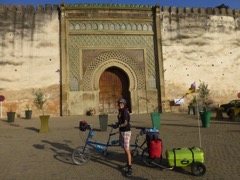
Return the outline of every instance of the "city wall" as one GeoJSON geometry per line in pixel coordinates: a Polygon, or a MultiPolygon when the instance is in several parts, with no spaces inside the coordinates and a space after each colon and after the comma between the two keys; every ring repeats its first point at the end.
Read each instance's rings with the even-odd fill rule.
{"type": "Polygon", "coordinates": [[[39,115],[40,113],[33,104],[33,96],[32,92],[40,88],[45,92],[46,97],[48,97],[45,108],[45,112],[54,116],[58,116],[60,107],[59,99],[60,95],[60,57],[59,34],[59,30],[58,5],[47,5],[44,7],[41,5],[37,5],[35,10],[32,5],[25,6],[21,5],[16,6],[12,5],[7,6],[3,5],[0,5],[0,69],[0,95],[5,96],[5,100],[3,103],[3,116],[6,116],[6,112],[11,110],[16,112],[17,116],[24,117],[25,110],[27,110],[26,106],[29,105],[33,112],[33,116],[39,115]]]}
{"type": "MultiPolygon", "coordinates": [[[[161,16],[162,20],[161,25],[162,43],[164,67],[164,74],[166,94],[166,100],[170,100],[180,98],[184,95],[192,83],[196,82],[197,87],[202,82],[208,83],[212,98],[214,103],[212,105],[217,106],[218,104],[225,103],[233,99],[237,99],[237,93],[240,92],[239,78],[240,52],[240,10],[213,9],[209,8],[205,9],[201,8],[162,7],[162,11],[161,16]]],[[[188,103],[197,93],[188,95],[184,98],[186,107],[188,103]]]]}
{"type": "MultiPolygon", "coordinates": [[[[240,11],[227,9],[167,7],[163,6],[160,13],[161,21],[162,46],[164,66],[164,71],[165,89],[166,95],[163,100],[167,102],[176,98],[181,98],[194,81],[198,85],[203,81],[209,84],[211,94],[215,104],[219,104],[233,99],[237,99],[236,95],[240,90],[239,80],[240,50],[240,11]]],[[[33,104],[33,97],[32,92],[38,88],[42,88],[49,100],[46,103],[46,112],[54,116],[60,115],[60,51],[59,9],[58,5],[37,5],[35,9],[32,5],[25,6],[21,5],[16,6],[12,5],[0,5],[0,82],[0,95],[5,95],[5,100],[3,103],[3,115],[6,116],[6,112],[12,107],[19,117],[23,117],[27,104],[29,104],[33,110],[34,116],[40,115],[33,104]]],[[[106,6],[113,9],[122,8],[129,8],[130,5],[106,5],[92,5],[94,8],[106,6]]],[[[191,99],[197,93],[186,96],[185,101],[185,107],[191,99]]],[[[139,6],[131,5],[131,8],[139,8],[139,6]]]]}

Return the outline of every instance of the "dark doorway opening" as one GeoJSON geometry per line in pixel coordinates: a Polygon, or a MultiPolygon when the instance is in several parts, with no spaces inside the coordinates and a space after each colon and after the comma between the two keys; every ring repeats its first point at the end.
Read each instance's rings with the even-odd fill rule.
{"type": "Polygon", "coordinates": [[[130,93],[129,90],[129,79],[127,75],[124,71],[119,68],[115,67],[110,67],[103,72],[100,78],[99,83],[100,92],[99,95],[99,104],[100,114],[101,112],[109,114],[117,113],[117,102],[119,98],[123,98],[127,100],[127,105],[129,109],[130,113],[131,111],[130,93]]]}

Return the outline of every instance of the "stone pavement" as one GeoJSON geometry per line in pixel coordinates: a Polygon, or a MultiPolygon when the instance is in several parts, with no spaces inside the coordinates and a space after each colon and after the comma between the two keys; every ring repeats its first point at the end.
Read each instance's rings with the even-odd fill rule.
{"type": "MultiPolygon", "coordinates": [[[[92,158],[88,163],[82,166],[75,165],[71,159],[71,154],[74,148],[83,144],[82,140],[83,134],[78,129],[79,120],[87,120],[94,128],[99,129],[98,116],[68,116],[66,117],[51,117],[49,123],[50,133],[38,133],[40,125],[40,121],[37,117],[30,120],[17,118],[14,123],[10,123],[6,122],[6,118],[0,119],[0,179],[8,180],[33,180],[48,180],[57,179],[61,180],[76,179],[127,179],[122,172],[118,170],[119,166],[126,164],[123,150],[119,147],[111,147],[109,150],[110,155],[106,157],[93,153],[92,158]]],[[[199,133],[201,136],[201,144],[205,154],[205,164],[207,171],[203,177],[195,177],[190,174],[190,168],[176,168],[172,170],[168,170],[160,168],[150,168],[145,166],[141,161],[140,157],[134,158],[133,165],[133,175],[130,179],[213,179],[227,179],[236,180],[240,178],[239,164],[240,156],[240,145],[239,141],[240,137],[240,123],[229,121],[226,117],[222,120],[216,119],[213,113],[210,128],[200,128],[200,133],[199,132],[197,116],[191,115],[184,113],[173,113],[165,113],[161,114],[161,118],[160,135],[163,141],[163,165],[167,165],[165,157],[165,151],[169,148],[200,146],[199,133]]],[[[151,120],[148,113],[143,115],[131,115],[132,126],[136,126],[151,127],[151,120]]],[[[95,131],[94,139],[103,141],[107,141],[108,132],[95,131]]],[[[116,115],[109,115],[109,123],[113,123],[116,119],[116,115]]],[[[134,138],[137,133],[137,130],[133,128],[132,132],[134,138]]]]}

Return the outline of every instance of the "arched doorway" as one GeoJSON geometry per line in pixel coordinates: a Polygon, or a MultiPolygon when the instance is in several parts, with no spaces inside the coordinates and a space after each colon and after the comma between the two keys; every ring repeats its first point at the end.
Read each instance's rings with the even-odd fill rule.
{"type": "Polygon", "coordinates": [[[102,73],[102,74],[99,81],[99,87],[100,91],[99,96],[99,108],[100,112],[103,112],[108,114],[117,113],[117,102],[119,98],[124,98],[127,100],[128,104],[127,103],[130,113],[131,111],[130,93],[129,90],[129,79],[127,75],[124,71],[119,68],[115,67],[111,67],[107,69],[102,73]]]}

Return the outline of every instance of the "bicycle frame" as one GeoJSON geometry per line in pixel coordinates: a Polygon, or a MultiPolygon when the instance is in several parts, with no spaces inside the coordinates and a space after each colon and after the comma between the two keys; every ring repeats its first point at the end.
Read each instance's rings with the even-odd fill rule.
{"type": "Polygon", "coordinates": [[[146,147],[142,147],[146,144],[146,138],[144,141],[140,146],[138,144],[139,136],[143,136],[141,135],[145,134],[146,128],[135,128],[137,129],[141,129],[140,133],[138,133],[135,139],[135,140],[134,144],[130,145],[131,147],[135,147],[134,148],[131,152],[132,156],[138,156],[138,151],[139,149],[144,150],[145,148],[146,147]]]}
{"type": "MultiPolygon", "coordinates": [[[[108,139],[106,143],[99,142],[90,140],[92,138],[92,134],[94,131],[89,125],[89,130],[88,135],[86,139],[85,144],[83,149],[83,153],[84,153],[87,146],[89,146],[96,150],[97,151],[106,155],[108,148],[109,147],[113,146],[117,146],[119,145],[114,145],[110,143],[111,137],[114,135],[118,134],[120,132],[111,132],[113,131],[113,127],[111,125],[107,125],[111,127],[111,130],[109,134],[108,139]],[[97,147],[97,145],[99,145],[105,147],[103,150],[99,150],[97,147]]],[[[145,148],[146,147],[142,147],[146,144],[146,138],[144,141],[141,145],[138,145],[138,141],[140,136],[141,136],[146,133],[145,132],[146,128],[138,128],[136,129],[141,129],[139,133],[137,135],[135,139],[134,144],[130,144],[130,147],[134,147],[134,148],[131,152],[131,153],[133,156],[138,156],[138,151],[139,149],[144,150],[145,148]],[[137,155],[136,154],[137,152],[137,155]]]]}
{"type": "Polygon", "coordinates": [[[111,137],[112,136],[117,134],[120,132],[117,132],[113,133],[112,130],[113,132],[113,127],[112,127],[108,137],[107,143],[103,143],[90,140],[92,138],[91,135],[92,137],[91,133],[95,131],[90,127],[90,131],[89,129],[88,135],[86,139],[84,147],[83,152],[84,153],[86,147],[89,146],[98,151],[99,152],[100,152],[98,148],[97,149],[97,145],[103,146],[105,147],[104,150],[105,154],[107,151],[108,147],[113,146],[115,146],[110,143],[111,137]]]}
{"type": "MultiPolygon", "coordinates": [[[[72,154],[72,159],[75,164],[81,165],[86,163],[90,160],[91,154],[91,153],[89,150],[88,146],[91,147],[98,152],[99,152],[105,156],[107,155],[107,153],[108,147],[115,146],[119,146],[119,144],[112,143],[115,141],[110,142],[112,136],[117,134],[120,132],[113,132],[113,126],[109,125],[111,128],[111,130],[109,134],[108,139],[106,143],[99,142],[91,140],[91,139],[94,135],[94,131],[89,124],[87,127],[84,131],[87,129],[88,129],[88,134],[84,145],[79,147],[75,148],[72,154]],[[103,148],[99,149],[98,145],[99,145],[105,148],[103,148]]],[[[146,133],[146,129],[144,128],[138,128],[136,129],[141,129],[137,136],[136,136],[134,144],[131,144],[130,146],[135,148],[131,151],[132,156],[138,156],[139,154],[139,149],[141,149],[143,154],[146,148],[144,149],[143,147],[146,143],[146,138],[144,141],[139,147],[138,143],[139,137],[145,134],[146,133]]]]}

